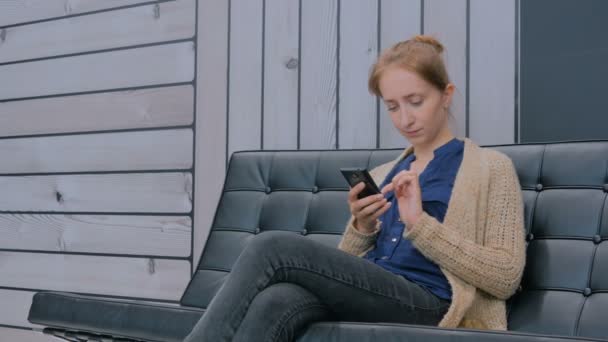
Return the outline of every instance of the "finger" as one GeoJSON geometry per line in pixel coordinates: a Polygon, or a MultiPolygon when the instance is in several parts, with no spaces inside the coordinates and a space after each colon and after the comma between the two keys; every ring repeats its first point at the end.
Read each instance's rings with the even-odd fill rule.
{"type": "Polygon", "coordinates": [[[358,194],[363,190],[365,186],[363,182],[361,182],[352,187],[350,191],[349,190],[348,200],[350,203],[354,202],[358,200],[358,194]]]}
{"type": "Polygon", "coordinates": [[[372,215],[372,219],[377,219],[380,217],[387,211],[391,208],[392,204],[392,202],[387,202],[385,205],[378,210],[372,215]]]}
{"type": "Polygon", "coordinates": [[[354,212],[358,212],[362,210],[364,208],[375,202],[380,201],[385,197],[381,194],[377,194],[379,195],[372,195],[356,201],[351,205],[351,211],[354,212]]]}
{"type": "Polygon", "coordinates": [[[381,193],[384,194],[389,193],[387,192],[393,191],[394,187],[395,186],[391,183],[390,183],[386,185],[381,189],[381,193]]]}
{"type": "Polygon", "coordinates": [[[373,215],[376,211],[383,207],[387,202],[387,200],[386,199],[382,199],[365,207],[360,211],[360,215],[365,217],[373,215]]]}

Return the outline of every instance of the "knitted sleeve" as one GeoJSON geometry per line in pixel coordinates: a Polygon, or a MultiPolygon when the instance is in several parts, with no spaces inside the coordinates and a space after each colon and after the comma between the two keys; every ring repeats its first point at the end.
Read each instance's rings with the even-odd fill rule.
{"type": "Polygon", "coordinates": [[[439,222],[433,217],[424,213],[417,223],[406,231],[405,237],[411,239],[416,248],[424,255],[455,275],[472,285],[500,299],[507,300],[516,290],[522,277],[525,261],[525,248],[523,206],[521,190],[514,166],[508,157],[500,155],[491,162],[489,188],[485,232],[485,240],[483,245],[462,237],[458,230],[439,222]]]}

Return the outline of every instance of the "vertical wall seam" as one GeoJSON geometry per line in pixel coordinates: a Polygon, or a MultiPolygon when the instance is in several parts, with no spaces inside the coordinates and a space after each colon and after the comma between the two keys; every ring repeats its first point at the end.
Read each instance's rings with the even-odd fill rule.
{"type": "Polygon", "coordinates": [[[226,147],[225,154],[225,162],[226,168],[228,167],[229,157],[229,133],[230,101],[230,79],[231,57],[231,16],[232,0],[228,0],[227,9],[227,57],[226,80],[226,124],[226,132],[225,143],[226,147]]]}
{"type": "Polygon", "coordinates": [[[198,2],[195,2],[195,16],[194,41],[195,46],[194,53],[194,66],[193,89],[194,93],[193,100],[193,120],[192,124],[193,136],[193,140],[191,180],[191,193],[192,193],[190,217],[191,227],[190,240],[190,253],[189,257],[190,265],[190,277],[194,272],[194,234],[195,210],[196,188],[195,184],[196,180],[196,154],[197,136],[196,132],[197,116],[197,95],[196,97],[198,86],[197,78],[198,72],[198,51],[199,47],[198,38],[198,2]]]}
{"type": "MultiPolygon", "coordinates": [[[[377,0],[377,45],[377,56],[379,56],[381,49],[381,19],[382,21],[381,10],[382,9],[381,2],[382,0],[377,0]]],[[[376,103],[376,148],[380,148],[380,101],[378,96],[374,96],[376,103]]]]}
{"type": "Polygon", "coordinates": [[[339,128],[340,100],[340,71],[341,35],[341,0],[337,0],[337,8],[336,15],[337,19],[336,22],[337,28],[336,32],[337,36],[336,62],[337,63],[336,68],[336,119],[335,136],[336,138],[335,149],[339,149],[339,128]]]}
{"type": "Polygon", "coordinates": [[[301,81],[302,59],[302,55],[301,51],[302,43],[302,0],[298,0],[298,71],[297,75],[298,79],[297,88],[297,150],[300,150],[301,146],[301,81]]]}
{"type": "Polygon", "coordinates": [[[466,3],[466,81],[465,92],[466,90],[465,99],[465,136],[468,137],[470,133],[469,114],[470,86],[470,0],[467,0],[466,3]]]}
{"type": "Polygon", "coordinates": [[[520,33],[521,35],[520,26],[520,0],[515,0],[515,48],[514,46],[515,53],[515,74],[514,85],[515,89],[514,96],[515,105],[514,110],[514,143],[520,143],[520,103],[521,99],[520,94],[520,40],[521,42],[520,33]]]}
{"type": "Polygon", "coordinates": [[[425,0],[420,0],[420,34],[422,34],[423,35],[425,31],[424,30],[424,25],[425,21],[424,19],[425,13],[424,9],[425,4],[425,0]]]}
{"type": "Polygon", "coordinates": [[[266,37],[266,0],[262,0],[262,41],[261,54],[262,52],[261,61],[261,105],[260,114],[261,118],[260,135],[260,149],[264,150],[264,137],[265,99],[265,59],[266,37]]]}

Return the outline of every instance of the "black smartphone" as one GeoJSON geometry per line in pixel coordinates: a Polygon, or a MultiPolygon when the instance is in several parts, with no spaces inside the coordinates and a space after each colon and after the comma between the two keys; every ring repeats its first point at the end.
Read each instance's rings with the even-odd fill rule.
{"type": "Polygon", "coordinates": [[[353,168],[341,168],[340,170],[343,175],[346,179],[351,188],[362,182],[365,184],[365,188],[357,195],[359,199],[372,195],[379,194],[382,192],[380,190],[369,173],[367,169],[353,168]]]}

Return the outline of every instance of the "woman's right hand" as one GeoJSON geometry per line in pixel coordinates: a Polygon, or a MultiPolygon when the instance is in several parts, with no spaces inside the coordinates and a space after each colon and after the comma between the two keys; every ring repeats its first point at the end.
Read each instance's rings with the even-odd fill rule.
{"type": "Polygon", "coordinates": [[[365,184],[362,182],[353,187],[349,192],[348,201],[351,213],[355,218],[353,225],[360,232],[368,234],[374,232],[378,218],[390,208],[391,202],[387,201],[383,194],[373,195],[360,199],[356,196],[365,188],[365,184]]]}

